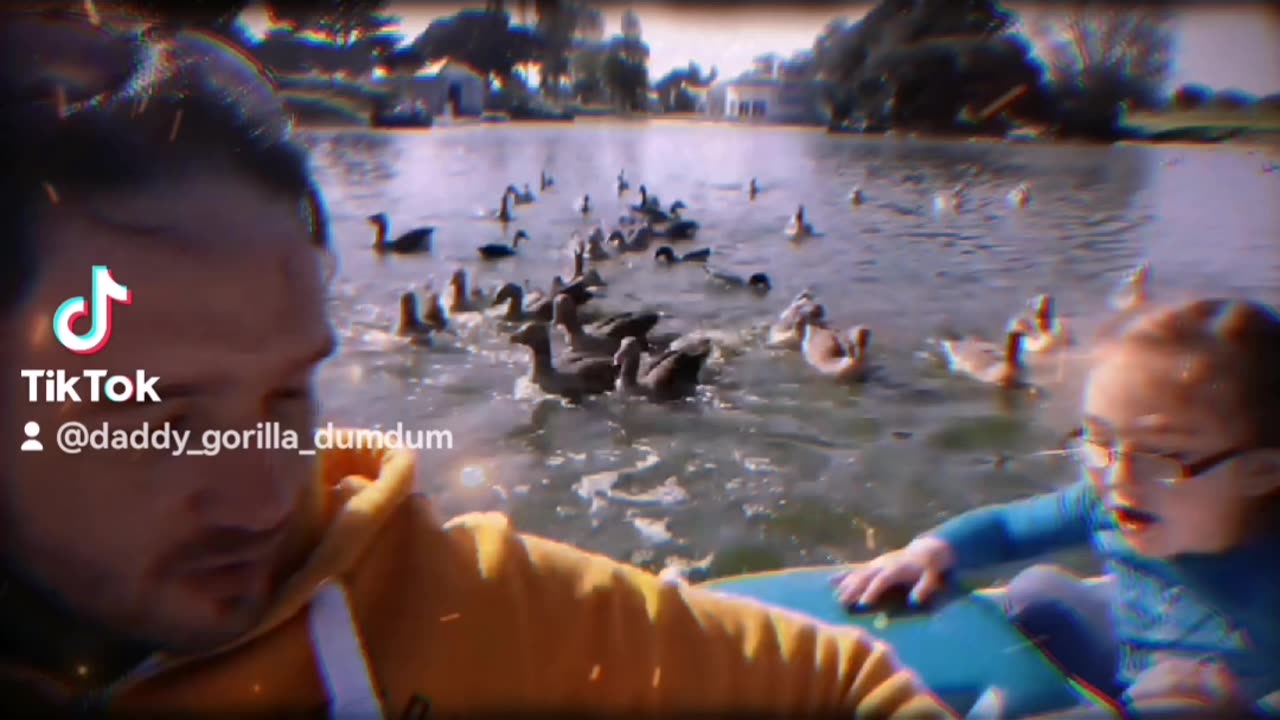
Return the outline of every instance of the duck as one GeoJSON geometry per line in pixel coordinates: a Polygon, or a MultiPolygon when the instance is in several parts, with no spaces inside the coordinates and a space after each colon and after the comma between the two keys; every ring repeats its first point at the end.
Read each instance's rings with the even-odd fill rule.
{"type": "Polygon", "coordinates": [[[510,222],[513,216],[510,211],[510,200],[512,196],[509,190],[504,192],[501,200],[499,209],[494,214],[494,219],[504,224],[510,222]]]}
{"type": "Polygon", "coordinates": [[[705,338],[700,342],[669,350],[654,358],[642,372],[641,367],[642,346],[638,338],[628,337],[622,340],[612,360],[618,372],[616,388],[620,395],[639,395],[657,402],[678,400],[696,393],[700,372],[711,352],[711,344],[705,338]]]}
{"type": "Polygon", "coordinates": [[[1136,310],[1149,302],[1149,287],[1152,268],[1150,262],[1144,262],[1128,272],[1123,279],[1119,288],[1112,299],[1112,304],[1116,309],[1127,312],[1136,310]]]}
{"type": "Polygon", "coordinates": [[[841,382],[863,381],[867,378],[869,371],[867,349],[870,338],[870,330],[864,326],[857,326],[849,332],[849,343],[833,331],[823,326],[806,322],[806,316],[801,315],[800,323],[803,327],[801,351],[807,363],[820,373],[841,382]]]}
{"type": "Polygon", "coordinates": [[[620,170],[617,177],[617,191],[620,196],[629,189],[629,184],[625,177],[625,170],[620,170]]]}
{"type": "Polygon", "coordinates": [[[766,345],[773,348],[793,350],[800,350],[804,337],[804,331],[806,324],[825,328],[825,307],[813,300],[812,296],[807,293],[801,293],[779,316],[776,322],[770,326],[766,345]]]}
{"type": "Polygon", "coordinates": [[[519,229],[515,233],[510,245],[498,244],[491,243],[479,247],[478,252],[483,259],[490,260],[494,260],[513,256],[517,254],[517,248],[520,241],[529,239],[528,234],[523,229],[519,229]]]}
{"type": "Polygon", "coordinates": [[[589,269],[585,268],[585,260],[586,250],[584,245],[579,241],[573,252],[573,275],[570,280],[569,284],[580,283],[588,288],[606,288],[607,284],[597,270],[593,268],[589,269]]]}
{"type": "Polygon", "coordinates": [[[1042,353],[1057,350],[1070,345],[1074,342],[1071,332],[1063,321],[1055,315],[1053,296],[1046,294],[1042,294],[1035,297],[1028,303],[1032,310],[1032,317],[1021,316],[1014,319],[1009,328],[1024,332],[1023,349],[1029,352],[1042,353]]]}
{"type": "Polygon", "coordinates": [[[412,292],[404,292],[400,298],[400,307],[399,322],[396,331],[398,335],[410,338],[414,340],[429,340],[433,328],[422,320],[419,314],[417,296],[412,292]]]}
{"type": "Polygon", "coordinates": [[[810,236],[814,234],[814,230],[813,226],[805,221],[804,205],[800,205],[797,209],[796,213],[792,216],[784,229],[784,233],[788,236],[794,239],[810,236]]]}
{"type": "Polygon", "coordinates": [[[1011,388],[1023,385],[1025,381],[1025,367],[1022,362],[1021,353],[1024,334],[1020,329],[1012,328],[1007,333],[1004,346],[974,338],[942,341],[941,346],[951,372],[969,377],[977,381],[1005,388],[1011,388]]]}
{"type": "Polygon", "coordinates": [[[681,211],[688,209],[688,207],[683,200],[678,199],[672,203],[667,212],[668,218],[674,221],[681,220],[681,211]]]}
{"type": "Polygon", "coordinates": [[[850,203],[854,206],[861,206],[864,202],[864,195],[863,191],[859,185],[854,185],[851,190],[849,196],[850,203]]]}
{"type": "Polygon", "coordinates": [[[640,200],[638,204],[631,206],[631,211],[639,213],[645,213],[656,210],[661,213],[661,205],[659,199],[655,196],[650,195],[646,186],[642,184],[639,187],[640,200]]]}
{"type": "Polygon", "coordinates": [[[643,343],[646,336],[659,323],[660,315],[654,312],[636,313],[622,313],[593,324],[590,328],[584,327],[578,316],[576,305],[571,298],[561,295],[553,300],[553,324],[562,328],[571,349],[577,353],[604,355],[611,355],[617,351],[621,341],[628,337],[638,338],[643,343]]]}
{"type": "Polygon", "coordinates": [[[1007,199],[1010,204],[1016,207],[1024,207],[1028,205],[1030,201],[1030,191],[1029,186],[1025,183],[1020,183],[1007,194],[1007,199]]]}
{"type": "Polygon", "coordinates": [[[586,255],[589,260],[593,262],[602,262],[610,259],[611,257],[602,240],[593,236],[586,242],[586,255]]]}
{"type": "Polygon", "coordinates": [[[374,225],[376,234],[373,246],[374,252],[399,254],[430,253],[432,248],[432,238],[436,227],[432,226],[422,227],[410,230],[402,234],[393,240],[388,241],[390,222],[387,214],[381,212],[368,216],[367,221],[374,225]]]}
{"type": "Polygon", "coordinates": [[[654,257],[657,262],[664,264],[669,264],[693,262],[706,262],[711,254],[711,248],[703,248],[679,255],[669,246],[664,245],[658,248],[654,257]]]}
{"type": "Polygon", "coordinates": [[[757,179],[752,177],[748,185],[748,194],[750,200],[755,200],[759,193],[759,189],[757,179]]]}
{"type": "Polygon", "coordinates": [[[577,202],[575,205],[575,209],[582,215],[587,215],[591,213],[591,202],[589,194],[584,194],[577,202]]]}
{"type": "Polygon", "coordinates": [[[759,294],[767,294],[772,288],[771,281],[768,275],[762,272],[756,272],[746,278],[726,272],[716,271],[704,266],[704,270],[707,274],[708,280],[726,289],[748,289],[759,294]]]}
{"type": "Polygon", "coordinates": [[[523,185],[523,190],[518,190],[514,184],[508,187],[508,193],[517,205],[530,204],[534,202],[536,197],[527,183],[523,185]]]}
{"type": "Polygon", "coordinates": [[[540,174],[540,191],[545,191],[549,188],[554,187],[555,179],[544,170],[540,174]]]}
{"type": "Polygon", "coordinates": [[[602,394],[614,389],[618,372],[612,358],[603,356],[566,356],[561,358],[559,367],[553,362],[551,350],[551,338],[547,323],[536,322],[526,324],[509,337],[511,343],[523,345],[529,348],[532,359],[531,381],[545,393],[560,396],[578,403],[587,395],[602,394]]]}

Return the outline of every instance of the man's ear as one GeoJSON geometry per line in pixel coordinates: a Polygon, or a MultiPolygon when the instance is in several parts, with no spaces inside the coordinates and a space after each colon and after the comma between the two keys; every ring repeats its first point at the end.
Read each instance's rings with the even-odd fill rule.
{"type": "Polygon", "coordinates": [[[1280,450],[1268,449],[1250,453],[1244,460],[1242,470],[1241,485],[1240,489],[1247,497],[1262,497],[1273,493],[1280,492],[1280,450]]]}

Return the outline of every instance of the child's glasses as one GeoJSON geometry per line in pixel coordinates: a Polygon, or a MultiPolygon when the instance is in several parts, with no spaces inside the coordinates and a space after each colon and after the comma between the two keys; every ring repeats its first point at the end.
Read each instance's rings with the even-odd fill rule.
{"type": "Polygon", "coordinates": [[[1250,447],[1233,447],[1193,461],[1186,461],[1173,455],[1151,452],[1120,450],[1110,443],[1091,438],[1085,427],[1074,429],[1068,436],[1066,445],[1068,452],[1090,471],[1100,472],[1113,468],[1122,456],[1128,458],[1132,474],[1139,479],[1174,484],[1191,479],[1206,473],[1225,462],[1254,449],[1250,447]]]}

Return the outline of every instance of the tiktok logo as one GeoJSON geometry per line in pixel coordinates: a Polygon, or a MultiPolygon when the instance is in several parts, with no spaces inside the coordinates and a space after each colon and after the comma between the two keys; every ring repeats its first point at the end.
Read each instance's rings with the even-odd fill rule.
{"type": "Polygon", "coordinates": [[[82,296],[71,297],[62,303],[53,316],[53,331],[58,341],[71,352],[81,355],[93,355],[106,346],[112,331],[112,301],[125,305],[132,304],[132,295],[129,288],[116,282],[112,277],[109,268],[104,265],[94,265],[92,269],[92,282],[90,294],[92,305],[82,296]],[[85,316],[91,317],[91,326],[85,335],[79,335],[73,329],[74,322],[85,316]]]}

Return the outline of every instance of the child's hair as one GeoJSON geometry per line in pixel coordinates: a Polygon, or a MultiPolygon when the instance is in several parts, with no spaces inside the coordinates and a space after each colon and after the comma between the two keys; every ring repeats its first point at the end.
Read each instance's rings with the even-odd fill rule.
{"type": "Polygon", "coordinates": [[[1227,393],[1236,401],[1235,409],[1244,415],[1251,436],[1246,441],[1259,447],[1280,448],[1280,318],[1275,309],[1254,301],[1223,298],[1202,298],[1171,305],[1155,306],[1121,318],[1099,333],[1097,350],[1102,353],[1119,345],[1192,356],[1191,360],[1201,362],[1197,370],[1214,373],[1218,390],[1227,393]]]}

